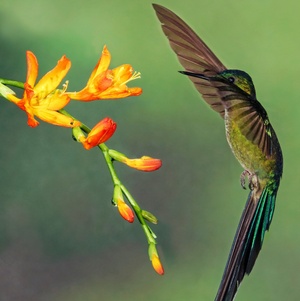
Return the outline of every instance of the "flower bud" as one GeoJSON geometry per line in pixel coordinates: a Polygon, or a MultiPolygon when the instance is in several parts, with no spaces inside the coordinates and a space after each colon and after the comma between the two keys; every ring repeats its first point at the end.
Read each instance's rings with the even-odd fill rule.
{"type": "Polygon", "coordinates": [[[148,171],[146,172],[154,171],[158,169],[162,166],[162,162],[160,159],[156,159],[148,156],[142,156],[141,158],[131,159],[130,159],[123,154],[118,152],[118,151],[113,150],[109,150],[109,155],[114,159],[125,164],[130,167],[134,168],[141,171],[148,171]]]}
{"type": "Polygon", "coordinates": [[[148,156],[143,156],[143,157],[136,159],[127,159],[124,163],[129,166],[136,169],[143,171],[148,171],[146,172],[154,171],[160,168],[162,164],[162,161],[159,159],[152,158],[148,156]]]}
{"type": "Polygon", "coordinates": [[[120,215],[126,220],[130,223],[133,223],[134,219],[134,214],[132,210],[123,200],[124,199],[117,199],[117,205],[120,215]]]}
{"type": "Polygon", "coordinates": [[[158,223],[158,219],[151,213],[145,210],[142,210],[141,212],[143,217],[148,221],[154,224],[157,224],[158,223]]]}
{"type": "Polygon", "coordinates": [[[79,141],[83,143],[84,148],[88,150],[98,145],[107,141],[114,133],[116,129],[116,123],[111,119],[107,117],[106,117],[93,127],[93,128],[86,138],[83,138],[79,141]]]}
{"type": "Polygon", "coordinates": [[[164,273],[164,269],[158,256],[158,254],[154,243],[151,243],[150,242],[148,251],[150,259],[152,263],[152,265],[154,269],[159,275],[163,275],[164,273]]]}

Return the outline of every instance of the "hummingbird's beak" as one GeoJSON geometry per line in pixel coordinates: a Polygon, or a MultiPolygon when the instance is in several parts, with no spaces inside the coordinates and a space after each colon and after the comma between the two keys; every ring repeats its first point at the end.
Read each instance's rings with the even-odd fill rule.
{"type": "Polygon", "coordinates": [[[191,72],[187,71],[179,71],[179,73],[190,76],[200,78],[206,80],[210,80],[209,77],[205,76],[206,75],[191,72]]]}

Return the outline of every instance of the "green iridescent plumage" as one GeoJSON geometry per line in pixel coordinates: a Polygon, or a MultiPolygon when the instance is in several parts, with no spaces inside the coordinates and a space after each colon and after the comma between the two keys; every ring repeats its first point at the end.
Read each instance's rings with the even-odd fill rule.
{"type": "Polygon", "coordinates": [[[233,153],[244,169],[241,178],[241,184],[245,189],[245,177],[248,177],[250,192],[232,246],[219,289],[215,301],[232,301],[239,286],[245,275],[250,273],[262,246],[265,232],[269,229],[274,211],[277,192],[282,174],[283,162],[281,149],[276,135],[271,125],[265,110],[257,100],[255,89],[251,77],[244,71],[227,69],[212,52],[208,47],[186,23],[171,11],[159,5],[154,4],[153,6],[159,19],[162,24],[162,28],[179,60],[185,70],[180,73],[187,74],[203,98],[225,121],[226,136],[233,153]]]}

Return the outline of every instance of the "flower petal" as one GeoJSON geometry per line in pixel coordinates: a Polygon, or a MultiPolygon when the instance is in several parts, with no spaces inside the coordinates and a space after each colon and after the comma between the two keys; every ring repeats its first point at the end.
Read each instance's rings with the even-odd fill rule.
{"type": "Polygon", "coordinates": [[[58,87],[58,86],[69,70],[71,66],[71,62],[66,56],[62,56],[62,58],[58,61],[56,66],[50,71],[44,75],[34,88],[34,91],[38,98],[43,98],[48,95],[58,87]]]}
{"type": "Polygon", "coordinates": [[[127,64],[124,64],[118,67],[113,69],[112,72],[114,79],[114,83],[120,84],[119,85],[124,83],[130,79],[132,75],[133,71],[133,69],[131,65],[127,64]]]}
{"type": "Polygon", "coordinates": [[[72,128],[78,126],[82,125],[81,124],[80,122],[62,114],[58,112],[50,110],[40,110],[40,109],[34,111],[34,115],[38,117],[40,119],[46,122],[50,123],[54,125],[72,128]]]}
{"type": "Polygon", "coordinates": [[[27,72],[26,83],[32,87],[34,86],[37,78],[38,72],[38,62],[36,57],[31,51],[27,51],[26,53],[27,67],[27,72]]]}
{"type": "Polygon", "coordinates": [[[66,94],[61,94],[61,91],[56,91],[56,92],[48,97],[47,98],[47,103],[48,101],[47,108],[48,110],[52,110],[56,111],[61,109],[65,107],[70,101],[70,99],[68,95],[66,94]]]}
{"type": "Polygon", "coordinates": [[[101,99],[116,99],[125,98],[131,96],[138,96],[142,93],[142,89],[138,87],[129,88],[125,85],[122,86],[116,87],[115,87],[108,89],[105,91],[101,93],[101,99]]]}
{"type": "Polygon", "coordinates": [[[92,82],[96,76],[97,76],[108,69],[111,59],[111,55],[106,46],[106,44],[103,48],[102,54],[99,60],[93,70],[87,83],[87,86],[89,86],[92,82]]]}

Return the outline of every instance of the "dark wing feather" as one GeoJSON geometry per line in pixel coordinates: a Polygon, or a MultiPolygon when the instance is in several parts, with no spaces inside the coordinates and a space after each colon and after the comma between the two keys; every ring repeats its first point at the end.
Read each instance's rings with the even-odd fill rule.
{"type": "MultiPolygon", "coordinates": [[[[152,4],[155,10],[158,18],[162,24],[163,31],[169,40],[171,47],[177,55],[180,62],[186,71],[203,74],[207,76],[214,76],[223,71],[227,69],[226,68],[194,31],[180,18],[171,11],[157,4],[152,4]]],[[[205,101],[216,111],[223,117],[224,113],[224,108],[222,104],[217,90],[212,83],[204,79],[193,77],[189,77],[197,89],[202,95],[205,101]]]]}
{"type": "Polygon", "coordinates": [[[274,141],[278,138],[272,136],[271,124],[270,123],[266,112],[257,100],[251,100],[248,95],[240,93],[236,93],[232,92],[232,89],[226,91],[226,86],[223,86],[220,94],[225,104],[226,109],[229,115],[232,114],[235,121],[239,123],[239,128],[244,136],[258,146],[261,150],[268,158],[272,156],[274,150],[272,141],[274,141]]]}

